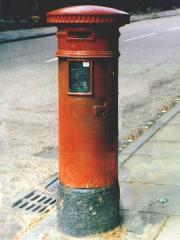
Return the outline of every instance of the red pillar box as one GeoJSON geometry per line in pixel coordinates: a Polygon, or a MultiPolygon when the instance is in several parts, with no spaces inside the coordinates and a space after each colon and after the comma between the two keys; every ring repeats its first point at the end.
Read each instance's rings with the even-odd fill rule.
{"type": "Polygon", "coordinates": [[[97,6],[90,6],[79,6],[69,7],[53,11],[47,14],[48,23],[55,23],[58,27],[58,47],[57,56],[59,60],[59,151],[60,155],[59,174],[58,208],[58,216],[59,226],[62,232],[75,236],[83,236],[95,233],[107,231],[114,228],[119,225],[119,195],[118,172],[118,55],[119,27],[129,23],[129,14],[115,9],[97,6]]]}

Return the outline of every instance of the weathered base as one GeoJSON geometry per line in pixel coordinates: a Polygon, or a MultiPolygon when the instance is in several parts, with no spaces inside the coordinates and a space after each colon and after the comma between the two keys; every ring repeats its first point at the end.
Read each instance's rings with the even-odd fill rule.
{"type": "Polygon", "coordinates": [[[58,191],[58,199],[57,203],[58,211],[58,221],[60,230],[65,234],[78,237],[85,236],[97,233],[105,232],[113,229],[120,224],[119,209],[119,184],[117,183],[116,185],[105,188],[91,189],[76,189],[68,188],[60,184],[58,191]]]}

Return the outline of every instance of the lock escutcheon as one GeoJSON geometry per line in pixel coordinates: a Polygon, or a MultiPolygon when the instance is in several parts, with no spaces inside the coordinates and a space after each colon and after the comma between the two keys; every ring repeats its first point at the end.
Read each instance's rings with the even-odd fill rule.
{"type": "Polygon", "coordinates": [[[95,116],[99,117],[103,117],[107,115],[108,109],[108,104],[106,103],[102,106],[93,106],[93,111],[95,116]]]}

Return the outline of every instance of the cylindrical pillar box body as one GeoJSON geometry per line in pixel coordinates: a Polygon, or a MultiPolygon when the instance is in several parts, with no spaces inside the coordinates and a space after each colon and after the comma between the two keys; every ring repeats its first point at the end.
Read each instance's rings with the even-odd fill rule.
{"type": "Polygon", "coordinates": [[[117,183],[117,159],[118,107],[117,67],[118,55],[117,51],[118,43],[118,32],[113,29],[102,29],[102,27],[97,29],[85,28],[79,28],[73,31],[67,28],[61,28],[58,34],[59,40],[59,49],[57,54],[59,58],[59,106],[60,132],[59,136],[60,162],[60,180],[64,185],[75,188],[96,188],[108,186],[117,183]],[[73,38],[68,37],[69,34],[74,34],[73,38]],[[116,47],[116,51],[113,50],[113,43],[116,47]],[[81,33],[84,38],[78,38],[81,33]]]}
{"type": "Polygon", "coordinates": [[[77,6],[57,10],[49,13],[48,18],[48,23],[57,23],[58,27],[58,49],[57,54],[59,61],[59,157],[60,161],[59,166],[59,180],[60,182],[58,196],[58,217],[60,229],[65,233],[76,236],[81,236],[109,230],[115,227],[119,224],[119,196],[118,173],[118,55],[119,27],[129,22],[129,14],[114,9],[96,6],[77,6]]]}

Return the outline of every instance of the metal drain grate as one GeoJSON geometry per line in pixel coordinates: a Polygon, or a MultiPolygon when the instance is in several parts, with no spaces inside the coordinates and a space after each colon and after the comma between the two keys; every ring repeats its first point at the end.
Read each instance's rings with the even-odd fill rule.
{"type": "Polygon", "coordinates": [[[14,208],[19,209],[27,212],[36,213],[47,213],[54,207],[56,202],[56,198],[52,196],[42,192],[35,190],[30,193],[17,201],[11,206],[14,208]]]}

